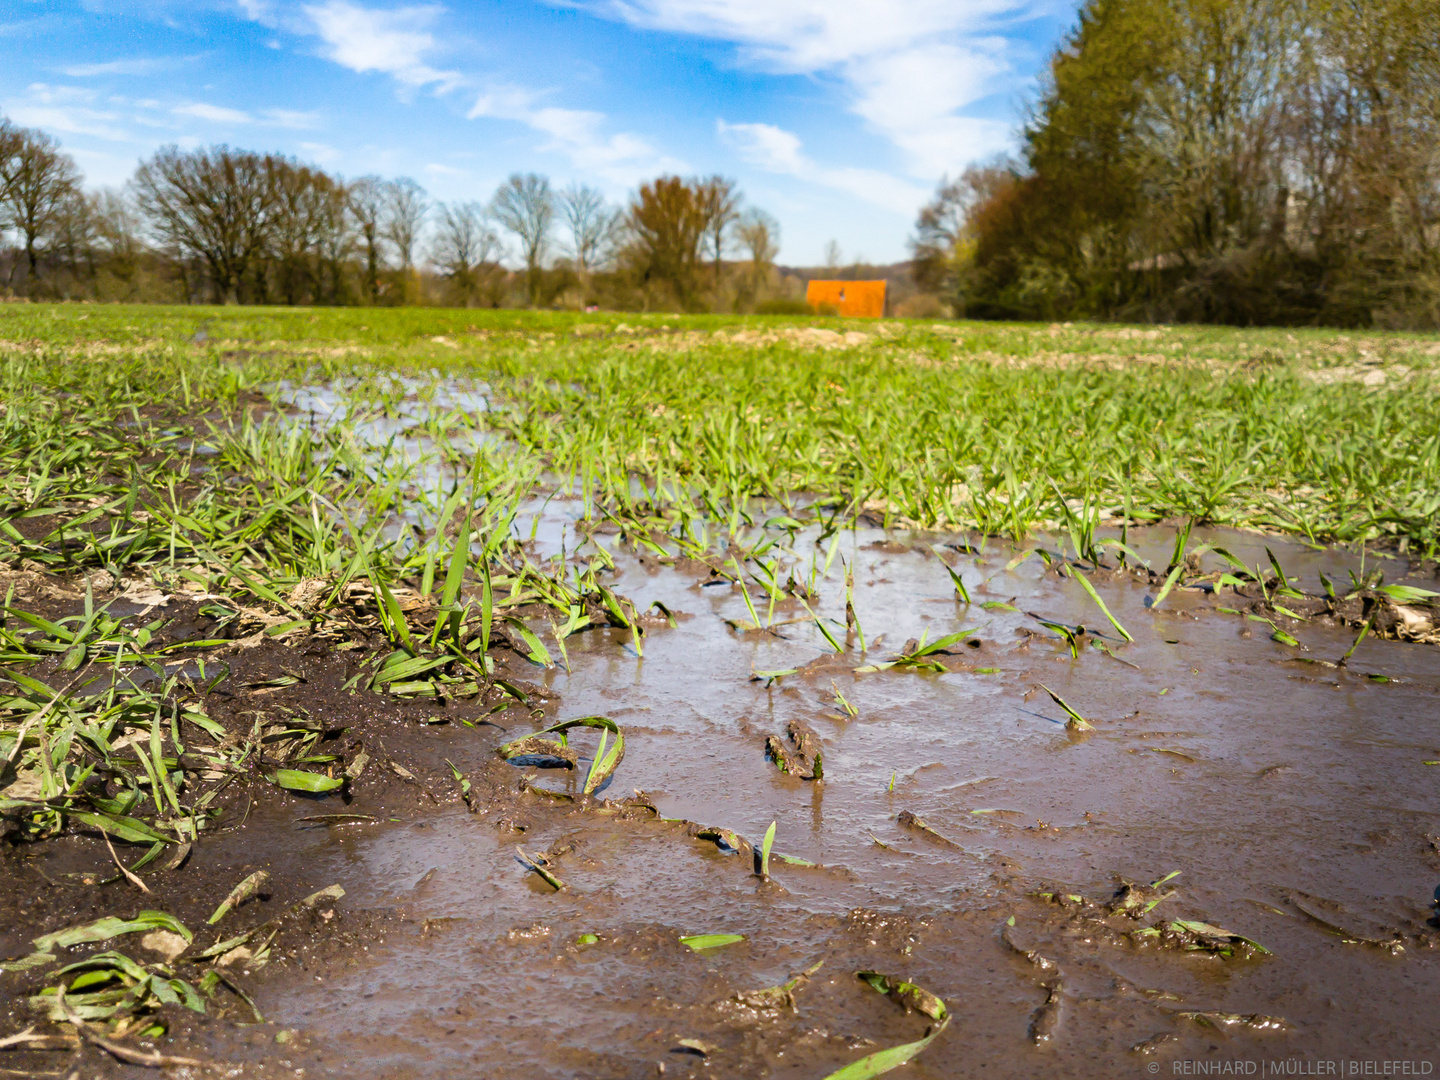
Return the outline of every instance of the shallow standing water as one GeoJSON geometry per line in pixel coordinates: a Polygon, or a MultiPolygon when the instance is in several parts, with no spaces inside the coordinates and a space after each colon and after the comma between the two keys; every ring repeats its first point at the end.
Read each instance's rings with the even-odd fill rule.
{"type": "MultiPolygon", "coordinates": [[[[619,592],[676,612],[676,627],[651,629],[641,660],[617,630],[591,630],[568,639],[572,672],[543,672],[566,717],[604,713],[625,729],[627,753],[604,797],[646,792],[662,816],[730,829],[755,843],[775,820],[775,850],[821,865],[774,864],[770,883],[752,874],[752,862],[665,820],[626,820],[532,796],[522,817],[445,805],[420,822],[327,828],[276,826],[276,857],[304,858],[347,889],[347,906],[396,909],[395,930],[350,963],[272,980],[258,1002],[269,1017],[305,1032],[318,1071],[348,1076],[629,1077],[682,1075],[821,1077],[868,1052],[921,1037],[928,1021],[899,1009],[854,976],[867,968],[909,979],[942,997],[953,1015],[949,1028],[905,1069],[914,1077],[1151,1074],[1193,1061],[1290,1062],[1436,1059],[1440,961],[1433,903],[1440,883],[1440,738],[1440,651],[1424,646],[1365,641],[1344,670],[1296,661],[1342,656],[1355,631],[1312,623],[1289,625],[1301,650],[1269,640],[1270,626],[1216,610],[1226,599],[1186,589],[1150,610],[1151,587],[1117,576],[1099,590],[1135,643],[1122,643],[1078,585],[1004,545],[957,562],[975,602],[961,606],[932,547],[947,539],[857,531],[839,552],[856,571],[856,608],[870,653],[836,655],[809,622],[741,633],[725,621],[749,618],[738,589],[616,552],[619,592]],[[1199,920],[1261,943],[1270,955],[1224,958],[1127,935],[1163,918],[1199,920]],[[784,776],[764,755],[764,741],[804,720],[824,744],[823,781],[784,776]],[[855,673],[927,630],[931,638],[975,626],[942,673],[895,669],[855,673]],[[1122,882],[1150,883],[1178,871],[1154,911],[1137,921],[1103,911],[1122,882]],[[756,1011],[733,995],[778,984],[823,960],[790,1009],[756,1011]],[[1085,647],[1078,656],[1025,612],[1091,628],[1116,655],[1085,647]],[[515,847],[549,853],[567,888],[557,894],[516,858],[515,847]],[[679,943],[682,934],[743,933],[744,942],[698,953],[679,943]],[[1096,725],[1073,734],[1042,683],[1096,725]],[[801,669],[770,683],[752,672],[801,669]],[[902,823],[905,810],[923,819],[932,833],[902,823]]],[[[449,725],[417,733],[464,770],[521,770],[494,760],[493,747],[526,731],[449,725]]],[[[1358,559],[1269,541],[1289,574],[1313,587],[1317,569],[1339,579],[1358,559]]],[[[1265,558],[1259,538],[1230,534],[1221,541],[1252,565],[1265,558]]],[[[815,610],[844,610],[837,559],[815,610]]],[[[1158,529],[1138,546],[1163,567],[1172,537],[1158,529]]],[[[566,772],[526,769],[552,789],[576,784],[566,772]]],[[[556,543],[565,507],[557,505],[539,540],[556,543]]]]}

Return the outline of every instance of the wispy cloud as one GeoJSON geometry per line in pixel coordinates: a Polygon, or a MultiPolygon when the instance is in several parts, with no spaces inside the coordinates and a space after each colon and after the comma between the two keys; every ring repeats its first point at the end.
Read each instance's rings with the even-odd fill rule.
{"type": "MultiPolygon", "coordinates": [[[[297,11],[277,7],[271,0],[237,0],[248,18],[286,33],[319,39],[321,56],[354,72],[386,74],[395,80],[403,94],[427,88],[440,95],[485,81],[483,76],[438,66],[446,49],[437,35],[448,10],[436,4],[366,7],[348,0],[329,0],[301,5],[297,11]]],[[[546,94],[521,87],[500,85],[479,95],[467,115],[469,119],[490,118],[520,123],[544,138],[537,150],[564,155],[578,169],[621,186],[658,171],[685,171],[685,163],[663,154],[639,135],[630,132],[606,133],[607,116],[598,111],[557,107],[543,103],[546,94]]],[[[432,175],[446,175],[447,166],[437,164],[424,167],[432,175]]]]}
{"type": "Polygon", "coordinates": [[[266,109],[253,114],[247,111],[200,102],[194,102],[175,106],[170,110],[175,116],[192,118],[227,126],[250,125],[296,129],[311,129],[319,126],[319,116],[314,113],[280,109],[266,109]]]}
{"type": "Polygon", "coordinates": [[[853,111],[907,154],[913,174],[929,177],[956,170],[966,161],[994,154],[1011,143],[1010,123],[959,115],[964,107],[982,98],[1007,77],[1009,69],[1003,58],[1006,46],[1003,40],[988,37],[965,46],[941,43],[919,44],[904,50],[867,57],[848,65],[848,78],[854,90],[853,111]]]}
{"type": "MultiPolygon", "coordinates": [[[[440,95],[482,81],[482,77],[439,66],[444,47],[436,34],[447,12],[442,6],[431,4],[383,8],[362,6],[349,0],[332,0],[301,5],[298,17],[276,7],[270,0],[237,0],[248,18],[295,35],[319,38],[322,56],[354,72],[388,74],[404,92],[428,88],[440,95]]],[[[564,155],[577,168],[618,185],[627,185],[658,171],[686,171],[686,163],[657,150],[649,141],[631,132],[606,133],[607,115],[593,110],[564,108],[543,103],[544,93],[515,86],[499,86],[480,94],[467,114],[469,119],[488,118],[518,122],[544,137],[537,150],[564,155]]],[[[428,170],[437,175],[442,165],[428,170]]]]}
{"type": "Polygon", "coordinates": [[[306,130],[315,129],[321,126],[321,116],[317,112],[272,108],[259,111],[257,123],[266,126],[296,130],[306,130]]]}
{"type": "Polygon", "coordinates": [[[588,0],[588,9],[638,26],[720,39],[740,44],[748,59],[782,71],[809,72],[834,67],[860,58],[909,48],[937,38],[974,33],[1000,20],[1026,16],[1047,6],[1040,0],[588,0]]]}
{"type": "Polygon", "coordinates": [[[322,165],[327,165],[340,159],[342,155],[336,148],[326,143],[312,142],[306,141],[299,144],[300,148],[310,160],[322,165]]]}
{"type": "Polygon", "coordinates": [[[1061,0],[579,0],[589,11],[636,26],[721,40],[735,44],[742,62],[774,72],[838,77],[848,92],[850,110],[906,154],[908,170],[917,177],[932,177],[1004,147],[1009,141],[1008,125],[963,115],[964,111],[989,96],[1018,86],[1010,57],[1013,48],[1003,28],[1058,6],[1061,0]]]}
{"type": "Polygon", "coordinates": [[[85,78],[109,75],[130,76],[148,76],[173,67],[195,57],[182,58],[158,57],[156,58],[136,58],[120,59],[104,62],[71,65],[60,69],[64,75],[74,78],[85,78]]]}
{"type": "Polygon", "coordinates": [[[23,126],[39,127],[54,133],[89,136],[117,142],[128,141],[129,135],[121,125],[123,116],[112,109],[100,107],[96,94],[87,88],[34,83],[28,87],[24,96],[5,100],[0,106],[12,121],[23,126]]]}
{"type": "Polygon", "coordinates": [[[463,82],[459,73],[434,67],[429,60],[439,47],[431,28],[444,9],[437,6],[405,6],[388,9],[366,8],[344,0],[328,0],[323,4],[306,5],[302,9],[323,44],[323,52],[328,59],[359,73],[379,73],[391,76],[404,87],[412,89],[434,85],[440,92],[452,89],[463,82]]]}
{"type": "Polygon", "coordinates": [[[730,124],[721,119],[716,125],[720,138],[733,147],[745,161],[767,171],[790,176],[845,192],[888,210],[907,213],[926,198],[928,193],[924,188],[882,171],[857,167],[834,167],[818,164],[804,153],[800,137],[778,126],[762,123],[744,123],[730,124]]]}
{"type": "Polygon", "coordinates": [[[472,119],[486,117],[520,122],[546,138],[538,150],[563,154],[578,168],[622,186],[658,172],[682,172],[688,169],[685,163],[662,153],[640,136],[627,132],[604,134],[607,117],[600,112],[539,105],[534,92],[508,86],[482,95],[467,114],[472,119]]]}
{"type": "Polygon", "coordinates": [[[253,117],[248,113],[240,110],[203,103],[190,103],[174,107],[171,111],[178,116],[194,118],[218,124],[247,125],[253,122],[253,117]]]}

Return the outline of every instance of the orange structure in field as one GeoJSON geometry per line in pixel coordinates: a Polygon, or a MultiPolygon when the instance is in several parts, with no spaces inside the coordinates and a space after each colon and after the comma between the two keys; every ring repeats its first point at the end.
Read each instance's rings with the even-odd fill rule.
{"type": "Polygon", "coordinates": [[[841,316],[866,317],[880,317],[884,314],[887,282],[883,280],[859,281],[810,280],[807,286],[806,302],[814,309],[833,307],[841,316]]]}

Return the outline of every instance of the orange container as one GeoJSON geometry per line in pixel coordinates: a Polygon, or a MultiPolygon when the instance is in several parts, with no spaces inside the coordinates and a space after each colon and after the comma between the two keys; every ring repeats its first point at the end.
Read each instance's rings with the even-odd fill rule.
{"type": "Polygon", "coordinates": [[[840,315],[855,317],[882,317],[885,309],[886,281],[852,281],[812,280],[807,283],[806,301],[813,308],[819,309],[822,305],[837,309],[840,315]]]}

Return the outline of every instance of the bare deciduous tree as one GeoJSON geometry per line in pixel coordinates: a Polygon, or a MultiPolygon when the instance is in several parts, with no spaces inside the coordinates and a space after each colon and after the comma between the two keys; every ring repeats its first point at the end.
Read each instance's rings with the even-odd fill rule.
{"type": "Polygon", "coordinates": [[[478,275],[483,265],[494,261],[499,252],[500,241],[486,220],[484,209],[479,203],[471,201],[451,204],[441,204],[438,228],[431,255],[433,263],[452,283],[467,307],[473,300],[478,283],[478,275]]]}
{"type": "Polygon", "coordinates": [[[779,247],[780,232],[778,223],[768,214],[757,208],[751,208],[738,219],[734,227],[735,236],[750,257],[742,293],[742,300],[751,304],[758,298],[770,275],[779,247]]]}
{"type": "Polygon", "coordinates": [[[770,214],[753,207],[736,222],[735,234],[749,255],[753,267],[762,270],[771,267],[779,249],[780,226],[770,214]]]}
{"type": "Polygon", "coordinates": [[[68,295],[79,279],[93,277],[96,271],[100,237],[99,224],[94,201],[76,186],[56,213],[49,232],[47,247],[48,262],[68,273],[69,280],[55,290],[61,295],[68,295]]]}
{"type": "Polygon", "coordinates": [[[274,158],[251,152],[237,151],[223,145],[202,150],[184,151],[173,145],[162,149],[138,168],[135,181],[138,202],[157,234],[183,256],[193,257],[205,265],[222,303],[238,303],[241,284],[264,252],[275,207],[274,158]]]}
{"type": "Polygon", "coordinates": [[[550,232],[555,212],[555,202],[548,179],[537,174],[514,174],[496,191],[491,204],[493,216],[504,228],[515,235],[520,244],[527,275],[527,294],[531,307],[538,303],[541,271],[550,240],[550,232]]]}
{"type": "Polygon", "coordinates": [[[271,177],[274,194],[274,211],[269,232],[269,252],[278,263],[281,290],[285,303],[293,305],[319,294],[318,269],[320,246],[328,224],[334,181],[322,171],[283,159],[273,159],[271,177]]]}
{"type": "Polygon", "coordinates": [[[428,201],[424,189],[412,178],[400,178],[384,183],[382,194],[382,234],[395,248],[401,271],[410,271],[414,264],[414,253],[428,208],[428,201]]]}
{"type": "Polygon", "coordinates": [[[20,235],[31,282],[37,278],[39,254],[65,217],[67,208],[79,191],[80,174],[73,160],[60,149],[58,141],[40,130],[13,129],[0,137],[8,146],[0,147],[0,190],[4,197],[4,217],[6,224],[20,235]]]}
{"type": "Polygon", "coordinates": [[[582,278],[602,264],[613,240],[617,217],[606,204],[603,195],[596,189],[577,183],[573,183],[559,194],[559,212],[569,232],[569,249],[577,272],[582,278]]]}
{"type": "Polygon", "coordinates": [[[331,280],[329,294],[332,303],[349,303],[352,293],[346,267],[355,250],[356,240],[349,208],[352,186],[339,177],[334,177],[326,188],[319,214],[320,218],[317,248],[317,253],[322,266],[329,271],[331,280]]]}
{"type": "Polygon", "coordinates": [[[364,276],[365,292],[370,304],[378,303],[380,295],[380,273],[384,266],[384,258],[382,249],[384,213],[384,181],[375,176],[367,176],[356,180],[349,188],[348,210],[358,228],[365,261],[364,276]]]}
{"type": "Polygon", "coordinates": [[[5,216],[18,159],[25,137],[24,131],[11,123],[7,117],[0,115],[0,232],[9,227],[8,218],[5,216]]]}
{"type": "Polygon", "coordinates": [[[705,242],[714,265],[714,288],[718,291],[721,280],[722,261],[731,226],[739,216],[742,197],[734,181],[717,175],[700,182],[698,189],[700,205],[705,216],[705,242]]]}
{"type": "Polygon", "coordinates": [[[124,192],[111,189],[102,189],[89,196],[94,227],[94,241],[97,259],[102,260],[109,275],[119,286],[121,295],[128,298],[132,294],[141,263],[147,252],[143,238],[145,223],[133,201],[124,192]]]}

